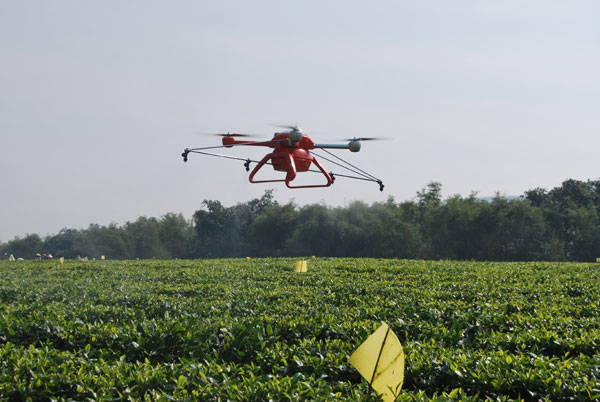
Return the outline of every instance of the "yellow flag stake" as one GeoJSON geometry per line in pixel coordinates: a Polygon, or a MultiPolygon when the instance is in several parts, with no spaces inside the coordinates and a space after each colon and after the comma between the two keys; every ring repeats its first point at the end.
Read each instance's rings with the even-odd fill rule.
{"type": "Polygon", "coordinates": [[[307,272],[307,263],[304,259],[304,261],[300,261],[296,262],[294,271],[297,273],[307,272]]]}
{"type": "Polygon", "coordinates": [[[371,379],[368,384],[372,384],[375,378],[376,373],[377,369],[381,356],[384,347],[390,330],[389,326],[386,325],[387,329],[378,355],[371,379]]]}
{"type": "Polygon", "coordinates": [[[350,358],[351,363],[368,382],[371,388],[380,395],[385,402],[393,402],[397,397],[403,383],[404,369],[404,356],[401,344],[394,333],[387,324],[384,323],[360,345],[350,358]]]}

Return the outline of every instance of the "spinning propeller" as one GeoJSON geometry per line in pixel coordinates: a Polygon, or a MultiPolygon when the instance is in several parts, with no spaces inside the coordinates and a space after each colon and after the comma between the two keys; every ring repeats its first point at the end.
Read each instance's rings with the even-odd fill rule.
{"type": "Polygon", "coordinates": [[[256,135],[251,134],[232,133],[217,133],[215,134],[211,134],[211,135],[223,137],[252,137],[256,135]]]}
{"type": "Polygon", "coordinates": [[[358,142],[362,141],[381,140],[385,140],[388,138],[382,137],[358,137],[360,138],[355,137],[354,138],[346,139],[341,139],[341,141],[358,142]]]}
{"type": "MultiPolygon", "coordinates": [[[[301,128],[296,125],[283,125],[275,124],[274,126],[282,128],[290,129],[289,134],[291,143],[296,143],[300,141],[301,140],[303,135],[303,131],[301,128]]],[[[275,133],[278,134],[282,134],[280,133],[275,133]]]]}
{"type": "Polygon", "coordinates": [[[303,132],[303,130],[297,125],[289,125],[273,124],[273,126],[281,128],[285,128],[290,130],[292,131],[303,132]]]}

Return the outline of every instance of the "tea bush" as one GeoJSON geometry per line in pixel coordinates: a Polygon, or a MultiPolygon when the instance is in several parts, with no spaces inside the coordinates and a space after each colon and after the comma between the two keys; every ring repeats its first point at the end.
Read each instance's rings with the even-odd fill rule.
{"type": "Polygon", "coordinates": [[[324,258],[308,259],[308,273],[293,273],[294,259],[267,258],[163,261],[0,262],[0,394],[3,400],[175,400],[234,401],[379,400],[349,362],[350,353],[385,320],[401,340],[407,358],[402,401],[481,400],[600,400],[600,277],[598,264],[566,263],[479,263],[475,262],[324,258]]]}

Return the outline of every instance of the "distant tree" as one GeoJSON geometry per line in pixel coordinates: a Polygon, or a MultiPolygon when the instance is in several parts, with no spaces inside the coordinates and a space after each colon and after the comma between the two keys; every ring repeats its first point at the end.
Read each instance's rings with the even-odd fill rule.
{"type": "Polygon", "coordinates": [[[290,245],[286,242],[291,238],[295,228],[296,214],[296,210],[293,203],[288,203],[283,205],[275,204],[264,208],[247,227],[244,234],[245,250],[247,254],[255,256],[268,256],[293,255],[298,249],[298,245],[290,245]]]}
{"type": "Polygon", "coordinates": [[[572,205],[564,210],[562,218],[565,242],[565,248],[567,260],[586,261],[594,261],[596,257],[600,255],[600,223],[598,218],[598,214],[595,208],[572,205]]]}
{"type": "Polygon", "coordinates": [[[426,187],[421,190],[417,192],[418,206],[440,206],[442,199],[441,191],[442,187],[441,183],[437,182],[429,182],[426,187]]]}
{"type": "Polygon", "coordinates": [[[475,192],[466,198],[456,195],[441,201],[441,183],[431,182],[417,193],[416,201],[397,202],[390,196],[387,201],[371,204],[355,201],[344,207],[329,207],[320,203],[298,207],[292,203],[281,205],[273,199],[272,190],[266,190],[262,197],[228,207],[215,200],[205,200],[190,223],[180,214],[168,213],[159,218],[141,217],[122,226],[114,224],[107,226],[93,224],[82,230],[64,228],[58,234],[41,239],[37,234],[0,243],[1,252],[29,258],[40,252],[73,258],[77,255],[96,257],[104,255],[110,258],[153,258],[271,256],[300,255],[386,257],[438,259],[521,260],[559,260],[592,261],[600,255],[600,181],[579,181],[570,179],[549,191],[539,188],[527,191],[521,199],[508,200],[498,195],[490,202],[478,199],[475,192]]]}
{"type": "Polygon", "coordinates": [[[373,251],[369,242],[370,235],[376,231],[376,223],[373,217],[372,212],[367,204],[361,201],[353,201],[345,208],[337,210],[336,215],[340,221],[339,223],[340,227],[338,237],[339,241],[338,250],[341,250],[340,254],[346,256],[353,257],[366,256],[364,257],[372,256],[373,251]]]}
{"type": "Polygon", "coordinates": [[[202,204],[207,210],[197,210],[193,216],[195,234],[194,245],[194,255],[200,257],[206,257],[213,258],[231,256],[231,240],[235,240],[239,239],[239,234],[232,225],[231,211],[223,206],[219,201],[213,201],[205,200],[202,204]]]}
{"type": "Polygon", "coordinates": [[[531,204],[540,208],[547,223],[549,235],[547,241],[553,251],[548,257],[556,259],[562,259],[580,261],[593,261],[600,253],[600,183],[596,181],[581,181],[570,179],[563,182],[560,187],[556,187],[548,192],[542,189],[537,189],[526,192],[525,197],[531,204]],[[560,244],[561,252],[556,252],[556,243],[560,244]]]}
{"type": "Polygon", "coordinates": [[[590,181],[586,182],[570,179],[563,182],[560,187],[557,187],[551,190],[548,195],[553,202],[557,202],[565,205],[570,202],[578,206],[582,206],[587,207],[595,205],[597,195],[595,190],[596,190],[594,183],[590,181]]]}
{"type": "Polygon", "coordinates": [[[490,230],[484,236],[484,254],[479,258],[497,260],[522,261],[546,259],[550,253],[556,253],[551,242],[551,236],[548,231],[541,210],[522,200],[507,200],[496,196],[491,204],[492,224],[490,230]]]}
{"type": "Polygon", "coordinates": [[[369,231],[365,234],[365,247],[362,255],[368,256],[390,258],[415,258],[420,256],[422,251],[421,244],[422,240],[417,227],[411,222],[410,217],[405,217],[403,208],[395,203],[394,199],[390,197],[386,203],[376,203],[371,206],[370,213],[372,224],[368,226],[369,231]]]}
{"type": "Polygon", "coordinates": [[[79,230],[64,228],[55,235],[47,237],[44,241],[44,249],[58,257],[62,256],[68,258],[73,258],[77,255],[74,247],[80,234],[79,230]]]}
{"type": "Polygon", "coordinates": [[[542,188],[536,188],[531,190],[525,191],[524,198],[531,203],[534,207],[543,207],[548,202],[549,198],[548,194],[546,190],[542,188]]]}
{"type": "Polygon", "coordinates": [[[8,242],[4,248],[5,252],[9,254],[13,254],[15,258],[23,258],[27,259],[32,258],[38,253],[47,253],[43,248],[44,243],[38,234],[29,234],[22,238],[16,237],[8,242]]]}
{"type": "Polygon", "coordinates": [[[256,198],[244,203],[239,203],[230,208],[231,220],[231,234],[230,238],[232,245],[230,252],[230,256],[242,256],[255,255],[249,249],[254,241],[260,241],[260,239],[253,238],[251,228],[253,222],[261,216],[267,209],[278,207],[279,203],[273,199],[273,190],[266,190],[261,198],[256,198]]]}
{"type": "Polygon", "coordinates": [[[124,227],[127,240],[131,245],[133,255],[138,258],[167,258],[168,254],[160,240],[159,230],[160,226],[158,220],[154,218],[139,217],[135,222],[127,222],[124,227]]]}
{"type": "Polygon", "coordinates": [[[413,258],[432,258],[433,253],[431,247],[431,242],[427,234],[431,230],[425,228],[425,224],[422,218],[422,213],[421,209],[415,202],[409,201],[405,201],[397,204],[397,219],[406,225],[405,230],[410,239],[406,244],[397,246],[398,257],[413,258]]]}
{"type": "Polygon", "coordinates": [[[253,199],[248,202],[242,204],[238,204],[235,208],[241,208],[246,212],[243,214],[247,219],[249,221],[253,219],[252,217],[260,214],[266,209],[270,207],[278,204],[276,200],[274,200],[273,193],[273,189],[267,189],[261,197],[257,199],[253,199]]]}
{"type": "Polygon", "coordinates": [[[342,255],[346,246],[341,238],[339,222],[336,211],[322,204],[313,204],[301,207],[295,215],[295,219],[289,225],[289,231],[286,236],[285,241],[285,250],[287,255],[308,256],[306,255],[325,256],[335,256],[342,255]]]}
{"type": "Polygon", "coordinates": [[[438,210],[441,206],[441,184],[437,182],[431,182],[424,188],[417,192],[417,197],[418,215],[414,217],[419,223],[419,228],[422,240],[422,244],[423,258],[439,258],[444,252],[439,250],[440,242],[440,234],[438,233],[437,222],[440,219],[438,210]]]}
{"type": "MultiPolygon", "coordinates": [[[[88,252],[84,254],[98,258],[103,255],[111,259],[124,259],[137,257],[134,249],[135,245],[127,235],[126,230],[113,223],[108,226],[92,225],[82,233],[88,242],[88,252]]],[[[158,256],[163,254],[158,253],[148,253],[158,256]]],[[[160,247],[156,245],[154,247],[160,247]]]]}
{"type": "Polygon", "coordinates": [[[600,180],[597,180],[593,181],[588,181],[588,183],[593,193],[593,198],[595,207],[597,208],[598,212],[600,212],[600,180]]]}
{"type": "Polygon", "coordinates": [[[488,206],[487,202],[479,200],[474,197],[464,198],[456,195],[447,199],[444,205],[434,204],[429,207],[429,211],[424,217],[424,222],[427,232],[427,236],[430,240],[433,254],[433,258],[465,259],[474,258],[481,252],[482,244],[482,236],[488,228],[483,225],[480,216],[488,206]]]}
{"type": "Polygon", "coordinates": [[[193,216],[193,237],[191,241],[191,255],[195,257],[207,257],[211,258],[239,256],[243,255],[246,251],[244,247],[251,243],[244,240],[248,235],[249,228],[254,220],[267,209],[279,205],[273,199],[272,190],[267,190],[260,199],[256,199],[230,207],[224,207],[219,201],[209,200],[204,200],[202,204],[203,209],[197,210],[193,216]]]}
{"type": "Polygon", "coordinates": [[[188,256],[189,252],[189,245],[192,234],[192,228],[181,214],[168,213],[160,217],[158,231],[160,242],[170,258],[182,258],[188,256]]]}

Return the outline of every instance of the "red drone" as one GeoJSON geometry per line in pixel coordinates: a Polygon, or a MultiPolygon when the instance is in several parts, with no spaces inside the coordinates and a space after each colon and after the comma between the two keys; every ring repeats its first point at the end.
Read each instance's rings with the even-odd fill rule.
{"type": "Polygon", "coordinates": [[[332,184],[337,176],[342,177],[377,182],[381,192],[384,186],[382,181],[338,157],[326,149],[347,149],[354,153],[361,150],[361,141],[374,140],[378,138],[358,138],[346,139],[347,143],[343,144],[317,144],[297,126],[281,126],[290,130],[288,131],[275,133],[272,139],[267,141],[259,141],[239,140],[235,137],[247,137],[248,135],[235,133],[217,134],[222,137],[222,145],[202,148],[186,148],[182,154],[184,162],[187,162],[189,152],[244,161],[245,169],[249,172],[251,163],[257,163],[250,174],[249,181],[253,183],[285,182],[287,188],[304,188],[327,187],[332,184]],[[273,148],[273,151],[265,156],[259,161],[208,152],[205,150],[220,148],[229,148],[237,146],[264,146],[273,148]],[[337,162],[320,155],[316,155],[359,176],[353,176],[330,172],[327,172],[311,151],[318,148],[337,159],[337,162]],[[295,186],[291,184],[299,172],[313,172],[320,173],[327,179],[324,184],[303,185],[295,186]],[[257,173],[265,164],[272,165],[275,171],[287,172],[285,179],[256,180],[254,178],[257,173]],[[319,170],[311,169],[313,163],[319,170]]]}

